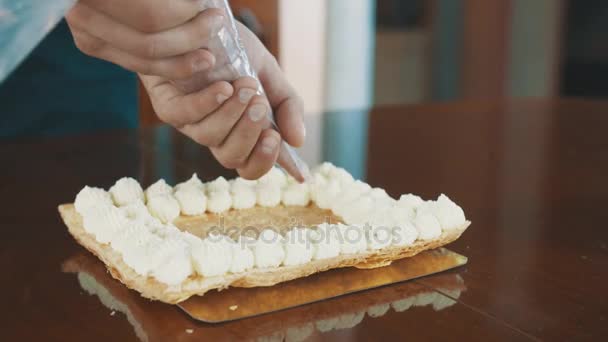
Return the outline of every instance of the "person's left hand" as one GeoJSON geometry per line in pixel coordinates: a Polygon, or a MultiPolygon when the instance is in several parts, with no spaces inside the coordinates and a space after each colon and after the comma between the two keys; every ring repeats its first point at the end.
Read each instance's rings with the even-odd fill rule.
{"type": "Polygon", "coordinates": [[[186,79],[199,72],[213,67],[216,59],[207,49],[209,41],[221,27],[226,15],[221,9],[203,9],[204,2],[192,0],[79,0],[67,14],[66,18],[77,48],[87,55],[108,61],[121,66],[128,70],[144,74],[161,76],[173,79],[186,79]]]}

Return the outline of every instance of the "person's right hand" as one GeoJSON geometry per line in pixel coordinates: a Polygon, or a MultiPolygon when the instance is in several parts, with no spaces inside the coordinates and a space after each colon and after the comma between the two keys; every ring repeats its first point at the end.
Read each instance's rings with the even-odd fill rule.
{"type": "Polygon", "coordinates": [[[140,74],[159,76],[174,80],[187,78],[198,72],[207,70],[215,64],[215,57],[205,49],[209,39],[221,28],[223,11],[218,9],[207,9],[201,12],[203,2],[195,0],[80,0],[67,15],[66,19],[71,30],[77,47],[85,54],[108,61],[140,74]]]}
{"type": "Polygon", "coordinates": [[[290,174],[302,181],[287,155],[280,153],[280,144],[283,139],[292,146],[299,147],[305,142],[305,128],[302,117],[303,107],[301,99],[290,85],[275,59],[252,32],[242,25],[237,23],[242,41],[246,48],[252,66],[257,73],[266,92],[266,96],[255,95],[260,86],[257,80],[250,78],[240,78],[230,83],[225,81],[211,82],[203,75],[178,83],[162,77],[139,75],[142,82],[147,90],[156,113],[161,120],[171,125],[201,145],[207,146],[218,161],[226,168],[235,169],[243,178],[256,179],[263,175],[277,162],[290,174]],[[281,134],[270,128],[269,115],[272,110],[281,134]]]}

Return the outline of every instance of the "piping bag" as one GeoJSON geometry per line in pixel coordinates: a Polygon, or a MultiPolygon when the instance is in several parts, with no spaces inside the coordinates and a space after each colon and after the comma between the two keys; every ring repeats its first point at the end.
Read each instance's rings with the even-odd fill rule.
{"type": "MultiPolygon", "coordinates": [[[[0,0],[0,47],[4,51],[0,60],[0,84],[9,74],[62,18],[78,0],[0,0]]],[[[235,20],[227,0],[203,0],[203,10],[211,8],[217,8],[224,11],[225,22],[221,29],[210,39],[208,49],[216,58],[216,65],[211,71],[195,75],[192,79],[185,82],[174,82],[180,89],[186,92],[195,92],[214,82],[221,81],[231,81],[247,76],[257,79],[259,84],[258,95],[264,95],[264,90],[256,73],[251,66],[238,32],[235,20]]],[[[283,141],[280,148],[279,161],[283,168],[296,179],[301,182],[312,179],[307,165],[301,160],[294,149],[283,141]]],[[[268,114],[272,127],[280,133],[272,114],[268,114]]]]}
{"type": "MultiPolygon", "coordinates": [[[[257,75],[251,65],[247,54],[237,29],[237,24],[227,0],[203,0],[203,10],[214,8],[223,10],[225,19],[221,28],[210,38],[207,48],[216,58],[216,63],[212,70],[200,73],[187,80],[173,81],[174,85],[186,93],[196,92],[217,81],[233,81],[242,77],[250,77],[258,80],[257,94],[265,96],[265,92],[257,75]]],[[[295,149],[283,140],[280,147],[278,161],[288,173],[301,183],[312,179],[308,166],[298,155],[295,149]]],[[[280,133],[272,112],[269,112],[269,118],[273,129],[280,133]]]]}

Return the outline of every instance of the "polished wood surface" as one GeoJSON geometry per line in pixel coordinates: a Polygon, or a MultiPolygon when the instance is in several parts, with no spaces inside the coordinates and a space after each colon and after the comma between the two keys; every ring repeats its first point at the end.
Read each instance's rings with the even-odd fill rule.
{"type": "MultiPolygon", "coordinates": [[[[608,103],[571,99],[550,100],[471,102],[372,109],[366,121],[368,151],[351,151],[365,155],[368,183],[386,188],[392,195],[411,191],[429,198],[445,192],[464,208],[473,225],[449,248],[470,258],[467,265],[454,271],[237,322],[215,325],[195,322],[175,307],[146,300],[107,277],[99,263],[73,241],[56,213],[56,205],[71,201],[84,184],[108,187],[117,179],[130,174],[146,184],[162,176],[174,183],[197,171],[202,179],[234,174],[223,170],[206,151],[165,126],[136,132],[126,131],[76,137],[5,141],[0,143],[0,153],[4,162],[0,172],[0,228],[4,234],[0,242],[1,293],[5,296],[0,318],[0,341],[77,341],[136,340],[143,335],[148,340],[225,340],[271,338],[291,340],[304,335],[313,340],[569,340],[605,341],[608,336],[608,229],[608,178],[608,103]],[[428,305],[426,296],[406,310],[386,309],[386,305],[419,294],[423,289],[434,300],[451,305],[428,305]],[[97,294],[90,294],[85,279],[96,278],[97,294]],[[75,275],[87,271],[90,278],[75,275]],[[90,271],[83,263],[99,271],[90,271]]],[[[350,141],[334,142],[349,146],[350,141]]]]}

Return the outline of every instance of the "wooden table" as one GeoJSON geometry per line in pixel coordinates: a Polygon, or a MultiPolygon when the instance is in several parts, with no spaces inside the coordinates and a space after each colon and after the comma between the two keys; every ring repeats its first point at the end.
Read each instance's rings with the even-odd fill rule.
{"type": "Polygon", "coordinates": [[[428,198],[444,192],[461,204],[474,225],[450,248],[469,257],[469,265],[456,271],[239,322],[216,325],[196,323],[174,307],[142,299],[107,276],[102,266],[71,239],[55,211],[58,204],[71,201],[84,184],[108,187],[118,178],[130,174],[146,184],[162,176],[171,182],[186,178],[195,170],[205,180],[225,173],[204,150],[164,127],[133,132],[118,132],[78,137],[9,141],[1,142],[0,227],[3,233],[0,246],[1,291],[4,303],[0,315],[0,340],[119,341],[141,338],[151,340],[220,340],[306,337],[316,340],[537,340],[606,340],[608,333],[608,102],[574,100],[437,104],[376,109],[368,116],[367,182],[385,188],[393,195],[412,191],[428,198]],[[421,303],[401,312],[386,308],[388,303],[422,293],[445,304],[442,311],[421,303]],[[91,278],[104,301],[86,291],[91,278]]]}

